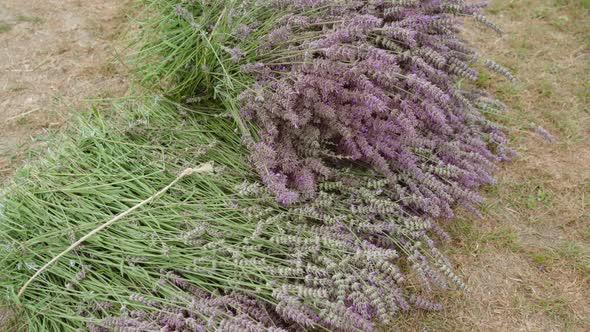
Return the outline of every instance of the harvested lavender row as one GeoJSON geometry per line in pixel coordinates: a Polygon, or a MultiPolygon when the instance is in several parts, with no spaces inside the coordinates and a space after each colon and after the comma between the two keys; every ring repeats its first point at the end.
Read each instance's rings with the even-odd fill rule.
{"type": "Polygon", "coordinates": [[[124,110],[129,120],[115,125],[106,125],[98,119],[79,126],[79,139],[64,142],[60,148],[41,162],[24,170],[2,200],[0,239],[1,268],[0,287],[8,294],[22,285],[36,269],[97,224],[154,192],[180,169],[207,161],[215,162],[215,173],[188,178],[145,208],[87,241],[83,245],[64,257],[32,283],[21,299],[6,296],[8,303],[16,303],[31,330],[71,330],[76,329],[142,331],[163,330],[176,331],[294,331],[318,328],[347,331],[371,331],[413,307],[428,310],[441,310],[431,290],[463,285],[448,262],[436,248],[429,234],[436,230],[431,220],[409,216],[392,200],[383,180],[374,180],[375,175],[351,170],[345,173],[345,182],[323,182],[314,202],[286,207],[278,204],[269,190],[255,181],[255,173],[247,165],[245,152],[240,146],[240,135],[231,130],[232,122],[216,114],[178,115],[174,105],[159,102],[124,110]]]}
{"type": "Polygon", "coordinates": [[[500,33],[500,29],[479,13],[480,6],[458,0],[340,1],[336,0],[268,1],[141,0],[146,6],[145,20],[140,20],[138,67],[141,78],[184,104],[164,102],[160,96],[121,111],[127,121],[103,120],[97,111],[70,142],[35,166],[24,169],[0,204],[0,285],[8,303],[17,303],[31,330],[218,331],[303,331],[307,330],[378,331],[401,312],[412,309],[441,310],[434,291],[451,287],[466,288],[436,244],[449,238],[436,222],[439,217],[451,217],[457,204],[476,212],[478,185],[491,182],[496,161],[508,159],[510,152],[500,127],[486,120],[483,114],[501,110],[505,106],[468,86],[478,75],[472,65],[476,62],[513,80],[509,70],[490,60],[481,60],[458,35],[459,17],[471,18],[500,33]],[[21,299],[13,294],[34,271],[90,229],[160,189],[180,170],[208,161],[215,163],[215,173],[187,178],[132,217],[87,240],[36,279],[21,299]]]}
{"type": "MultiPolygon", "coordinates": [[[[214,3],[195,1],[144,1],[150,9],[160,13],[166,19],[143,23],[145,51],[139,53],[138,60],[151,79],[155,76],[167,82],[166,90],[190,102],[220,98],[244,133],[244,141],[251,151],[253,163],[264,183],[282,203],[289,204],[314,195],[319,181],[337,179],[340,166],[352,162],[366,164],[390,180],[391,190],[397,190],[399,197],[409,195],[417,199],[403,207],[413,214],[434,217],[453,217],[452,207],[458,204],[474,211],[481,198],[476,192],[479,185],[492,182],[496,162],[508,159],[511,151],[499,126],[485,119],[482,111],[496,110],[502,106],[486,97],[484,92],[460,89],[458,82],[475,80],[479,74],[471,67],[480,58],[459,35],[460,18],[471,18],[501,33],[499,29],[479,13],[482,4],[468,4],[461,0],[383,1],[340,1],[334,0],[286,1],[234,1],[214,3]],[[153,62],[154,53],[164,57],[165,61],[153,62]]],[[[490,60],[483,60],[485,66],[513,79],[508,70],[490,60]]]]}
{"type": "MultiPolygon", "coordinates": [[[[360,161],[367,164],[390,180],[390,189],[398,191],[398,198],[406,194],[417,198],[415,202],[403,206],[409,211],[434,217],[453,217],[452,207],[457,203],[470,209],[481,200],[475,189],[483,183],[491,182],[494,162],[508,158],[506,139],[499,127],[486,120],[481,113],[481,96],[456,88],[458,79],[475,80],[479,74],[469,65],[477,59],[458,34],[456,15],[470,16],[477,13],[479,5],[464,5],[462,1],[349,2],[342,4],[332,1],[310,1],[305,3],[284,2],[291,13],[281,18],[277,27],[267,35],[257,53],[260,61],[242,66],[242,70],[256,77],[256,83],[240,95],[241,113],[259,126],[258,141],[249,141],[253,161],[263,181],[284,204],[291,204],[302,193],[311,195],[315,192],[318,179],[329,179],[337,176],[339,160],[360,161]],[[327,9],[315,10],[320,4],[327,9]]],[[[503,67],[487,60],[487,66],[509,74],[503,67]]]]}
{"type": "MultiPolygon", "coordinates": [[[[352,239],[360,239],[363,247],[394,251],[402,262],[396,269],[415,276],[413,285],[404,284],[405,277],[385,279],[373,290],[353,282],[348,294],[338,287],[351,281],[320,283],[331,297],[360,318],[388,322],[391,313],[408,308],[410,304],[429,310],[441,309],[439,305],[421,296],[438,287],[445,288],[449,280],[463,286],[429,236],[445,239],[446,235],[434,221],[441,217],[451,218],[457,204],[478,214],[476,206],[482,200],[476,191],[480,185],[493,182],[492,174],[498,161],[508,160],[511,153],[500,126],[488,121],[483,115],[503,110],[506,106],[469,86],[480,74],[473,68],[476,62],[510,79],[515,79],[507,69],[490,60],[480,58],[459,35],[461,19],[472,19],[501,34],[500,29],[479,13],[483,4],[468,4],[463,1],[338,1],[334,0],[284,1],[235,1],[219,2],[145,0],[148,10],[158,13],[158,19],[142,22],[143,49],[138,55],[139,66],[151,80],[157,79],[167,93],[189,104],[219,100],[233,117],[250,153],[250,160],[266,189],[279,202],[316,221],[300,225],[287,218],[288,229],[314,229],[308,233],[271,238],[273,243],[301,247],[303,252],[323,238],[360,246],[352,239]],[[386,284],[400,286],[399,293],[382,292],[386,284]],[[416,287],[421,290],[418,294],[406,292],[416,287]],[[350,177],[343,170],[353,168],[350,177]]],[[[293,302],[307,305],[298,315],[284,310],[284,301],[275,307],[284,319],[293,318],[304,326],[321,325],[349,329],[350,325],[338,325],[318,313],[317,300],[303,296],[309,293],[297,293],[293,302]]],[[[333,271],[353,276],[352,280],[371,280],[365,269],[351,271],[326,259],[318,267],[326,273],[333,271]]],[[[326,255],[325,248],[308,256],[307,261],[326,255]]],[[[278,214],[267,218],[281,225],[286,221],[278,214]]],[[[366,325],[351,325],[364,331],[366,325]]]]}

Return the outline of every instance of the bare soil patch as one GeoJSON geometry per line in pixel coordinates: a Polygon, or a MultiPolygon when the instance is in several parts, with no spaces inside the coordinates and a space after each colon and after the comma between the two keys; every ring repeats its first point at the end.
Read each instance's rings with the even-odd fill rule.
{"type": "Polygon", "coordinates": [[[104,97],[120,95],[127,87],[125,76],[116,61],[113,43],[125,21],[124,11],[125,1],[107,0],[2,0],[0,4],[0,178],[11,174],[27,148],[36,142],[38,137],[43,131],[61,127],[67,118],[70,110],[76,110],[86,97],[104,97]]]}

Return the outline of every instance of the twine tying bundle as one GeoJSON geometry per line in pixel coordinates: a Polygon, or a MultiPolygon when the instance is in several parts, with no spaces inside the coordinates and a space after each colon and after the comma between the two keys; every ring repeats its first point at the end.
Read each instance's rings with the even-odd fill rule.
{"type": "Polygon", "coordinates": [[[29,284],[33,281],[42,273],[62,257],[77,247],[89,238],[112,225],[117,221],[123,218],[144,205],[149,203],[166,192],[183,178],[196,173],[208,173],[213,172],[213,162],[208,162],[196,168],[189,168],[180,173],[172,182],[165,187],[148,198],[125,211],[117,215],[108,221],[104,223],[85,235],[66,249],[52,259],[38,270],[21,288],[18,293],[19,298],[23,295],[29,284]]]}

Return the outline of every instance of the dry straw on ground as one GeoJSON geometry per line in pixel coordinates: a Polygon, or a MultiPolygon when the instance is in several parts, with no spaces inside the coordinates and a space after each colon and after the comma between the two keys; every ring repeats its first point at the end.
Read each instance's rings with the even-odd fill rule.
{"type": "Polygon", "coordinates": [[[22,159],[29,146],[39,143],[38,135],[61,126],[68,116],[69,111],[77,109],[84,98],[97,98],[121,95],[126,90],[127,82],[115,60],[114,42],[125,23],[125,1],[101,0],[2,0],[0,4],[0,178],[7,176],[13,172],[17,161],[22,159]]]}

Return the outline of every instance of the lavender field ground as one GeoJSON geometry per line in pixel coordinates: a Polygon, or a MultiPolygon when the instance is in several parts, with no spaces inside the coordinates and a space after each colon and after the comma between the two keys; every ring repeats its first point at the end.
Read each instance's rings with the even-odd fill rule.
{"type": "Polygon", "coordinates": [[[117,96],[125,92],[128,83],[126,77],[115,59],[115,44],[126,21],[125,3],[120,1],[84,1],[70,0],[62,1],[6,0],[0,2],[0,178],[10,176],[21,160],[26,157],[27,147],[43,145],[38,135],[61,128],[71,114],[70,110],[77,110],[86,98],[101,98],[117,96]]]}

